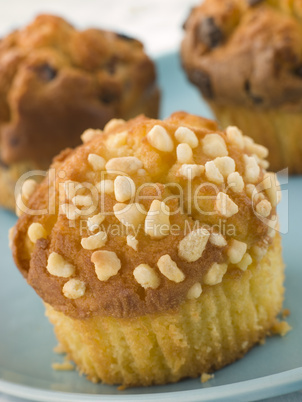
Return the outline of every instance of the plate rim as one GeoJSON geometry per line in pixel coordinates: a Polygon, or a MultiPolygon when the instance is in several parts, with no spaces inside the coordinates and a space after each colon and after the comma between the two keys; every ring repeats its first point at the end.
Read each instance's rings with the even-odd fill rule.
{"type": "MultiPolygon", "coordinates": [[[[293,369],[263,377],[230,384],[191,390],[165,392],[136,394],[116,394],[112,395],[79,393],[74,393],[58,391],[50,391],[24,385],[15,384],[6,380],[0,379],[0,391],[8,395],[14,396],[33,401],[48,402],[100,401],[100,397],[103,402],[109,402],[121,400],[128,401],[141,401],[142,394],[147,402],[156,401],[160,399],[166,402],[172,402],[178,399],[188,402],[207,401],[242,401],[242,397],[248,395],[249,400],[257,400],[265,398],[283,395],[292,392],[300,390],[302,385],[302,367],[293,369]],[[233,389],[236,385],[236,390],[233,389]]],[[[148,387],[145,389],[152,389],[152,387],[148,387]]]]}

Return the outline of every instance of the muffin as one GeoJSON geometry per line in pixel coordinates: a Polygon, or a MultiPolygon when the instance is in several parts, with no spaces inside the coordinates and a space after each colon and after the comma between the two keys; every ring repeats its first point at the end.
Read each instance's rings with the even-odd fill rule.
{"type": "Polygon", "coordinates": [[[52,15],[40,15],[29,25],[23,29],[15,31],[0,41],[0,185],[2,190],[0,196],[0,205],[14,209],[14,195],[15,185],[19,177],[30,170],[48,169],[53,157],[67,147],[74,147],[80,144],[80,135],[86,128],[95,128],[102,129],[106,123],[114,117],[128,119],[141,113],[156,118],[158,113],[159,93],[156,83],[155,68],[153,63],[144,52],[143,45],[138,41],[124,35],[97,29],[77,30],[63,19],[52,15]]]}
{"type": "Polygon", "coordinates": [[[182,62],[189,79],[202,93],[223,128],[229,125],[236,125],[245,133],[253,138],[256,142],[265,146],[269,149],[268,161],[273,172],[288,168],[290,173],[302,173],[302,137],[301,133],[302,119],[302,40],[301,30],[302,3],[298,1],[272,0],[263,1],[243,0],[207,0],[193,10],[185,24],[185,35],[181,49],[182,62]]]}
{"type": "Polygon", "coordinates": [[[276,212],[280,192],[274,173],[267,172],[263,166],[263,147],[254,143],[234,126],[220,132],[215,122],[182,112],[178,112],[162,121],[140,116],[125,123],[113,121],[101,136],[97,130],[91,140],[74,150],[67,150],[54,160],[49,176],[28,196],[25,211],[11,232],[12,253],[17,266],[27,281],[44,301],[47,315],[54,325],[57,338],[70,358],[90,380],[127,386],[143,386],[173,382],[185,377],[193,377],[216,370],[240,358],[253,346],[264,339],[278,323],[277,316],[282,306],[284,270],[276,212]]]}

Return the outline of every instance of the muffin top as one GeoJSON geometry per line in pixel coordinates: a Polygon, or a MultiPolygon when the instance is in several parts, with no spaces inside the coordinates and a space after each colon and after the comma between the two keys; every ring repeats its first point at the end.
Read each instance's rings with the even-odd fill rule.
{"type": "Polygon", "coordinates": [[[43,299],[57,310],[73,317],[105,316],[132,317],[173,310],[186,300],[196,298],[210,286],[220,283],[225,274],[235,281],[253,261],[263,259],[275,233],[276,211],[279,196],[278,185],[274,173],[267,173],[266,148],[256,144],[233,126],[220,132],[215,122],[183,112],[178,112],[163,121],[151,119],[141,116],[129,121],[111,120],[103,130],[88,130],[83,135],[84,144],[73,150],[66,150],[57,157],[43,182],[38,185],[29,180],[24,183],[17,203],[21,217],[11,232],[11,245],[16,264],[29,283],[43,299]]]}
{"type": "Polygon", "coordinates": [[[184,26],[186,31],[181,50],[183,64],[187,72],[190,81],[198,87],[206,98],[221,104],[229,103],[267,109],[281,106],[291,110],[302,110],[302,3],[297,0],[205,0],[201,5],[193,9],[184,26]]]}
{"type": "Polygon", "coordinates": [[[157,117],[158,97],[158,90],[155,83],[155,69],[153,64],[144,52],[142,44],[138,41],[124,35],[97,29],[77,30],[63,19],[52,15],[40,15],[29,25],[23,29],[15,31],[0,41],[0,137],[1,159],[3,163],[9,164],[20,161],[34,161],[40,166],[48,168],[53,156],[68,146],[72,147],[80,144],[80,135],[87,127],[102,128],[112,117],[122,117],[127,119],[143,112],[149,113],[151,117],[157,117]],[[151,105],[146,105],[149,99],[151,105]]]}

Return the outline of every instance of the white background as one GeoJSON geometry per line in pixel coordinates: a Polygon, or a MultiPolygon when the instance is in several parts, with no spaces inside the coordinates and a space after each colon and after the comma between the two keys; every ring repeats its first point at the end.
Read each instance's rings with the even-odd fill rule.
{"type": "Polygon", "coordinates": [[[127,33],[143,41],[149,54],[154,55],[159,54],[177,47],[182,37],[182,25],[192,6],[198,4],[200,0],[79,0],[0,0],[0,35],[2,36],[11,30],[28,23],[39,13],[54,13],[64,17],[79,28],[83,28],[92,26],[116,30],[120,32],[127,33]]]}
{"type": "MultiPolygon", "coordinates": [[[[165,52],[178,49],[183,34],[182,25],[192,7],[200,2],[199,0],[47,0],[0,0],[0,37],[13,30],[30,22],[38,13],[53,13],[64,17],[77,27],[84,28],[93,26],[118,31],[140,39],[145,45],[146,51],[153,57],[165,52]]],[[[302,391],[285,396],[271,399],[270,402],[302,402],[302,391]]],[[[21,402],[21,399],[5,396],[0,393],[0,402],[21,402]]]]}

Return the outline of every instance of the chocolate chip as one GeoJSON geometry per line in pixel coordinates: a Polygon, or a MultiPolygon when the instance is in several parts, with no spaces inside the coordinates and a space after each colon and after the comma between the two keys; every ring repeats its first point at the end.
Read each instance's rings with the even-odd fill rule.
{"type": "Polygon", "coordinates": [[[214,97],[213,90],[210,78],[208,74],[203,71],[199,70],[193,70],[190,75],[190,78],[193,84],[197,85],[200,89],[205,97],[211,99],[214,97]]]}
{"type": "Polygon", "coordinates": [[[298,66],[294,71],[294,75],[299,76],[297,77],[302,78],[302,66],[298,66]]]}
{"type": "Polygon", "coordinates": [[[248,5],[250,6],[254,6],[264,1],[262,0],[247,0],[248,5]]]}
{"type": "Polygon", "coordinates": [[[57,70],[55,69],[47,63],[44,64],[34,68],[35,69],[38,75],[42,80],[46,81],[50,81],[54,79],[57,75],[57,70]]]}
{"type": "Polygon", "coordinates": [[[119,33],[115,34],[117,35],[117,37],[126,41],[131,41],[135,40],[134,38],[125,34],[119,33]]]}
{"type": "Polygon", "coordinates": [[[9,165],[8,165],[4,162],[3,161],[0,156],[0,168],[7,170],[9,167],[9,165]]]}
{"type": "Polygon", "coordinates": [[[107,104],[113,103],[119,99],[121,95],[121,86],[119,85],[113,85],[115,84],[111,82],[109,82],[104,85],[101,86],[100,91],[99,99],[102,103],[107,104]]]}
{"type": "Polygon", "coordinates": [[[104,91],[100,96],[99,98],[102,103],[109,104],[115,101],[117,98],[115,93],[111,93],[110,91],[104,91]]]}
{"type": "Polygon", "coordinates": [[[220,45],[223,39],[223,34],[220,28],[217,26],[213,17],[205,17],[207,18],[203,18],[198,27],[197,32],[197,36],[198,40],[204,43],[210,48],[214,48],[220,45]]]}
{"type": "Polygon", "coordinates": [[[249,93],[250,91],[250,84],[249,80],[246,80],[244,84],[244,87],[245,91],[249,93]]]}
{"type": "Polygon", "coordinates": [[[14,148],[18,146],[20,143],[20,139],[17,137],[11,137],[9,140],[9,145],[14,148]]]}
{"type": "Polygon", "coordinates": [[[255,104],[259,104],[263,102],[263,98],[257,95],[253,94],[253,93],[251,89],[250,81],[248,80],[246,80],[244,84],[244,89],[248,96],[252,101],[255,104]]]}
{"type": "Polygon", "coordinates": [[[109,60],[105,66],[105,68],[110,75],[111,75],[115,74],[116,70],[116,67],[119,59],[118,58],[116,55],[112,55],[114,56],[109,60]]]}

